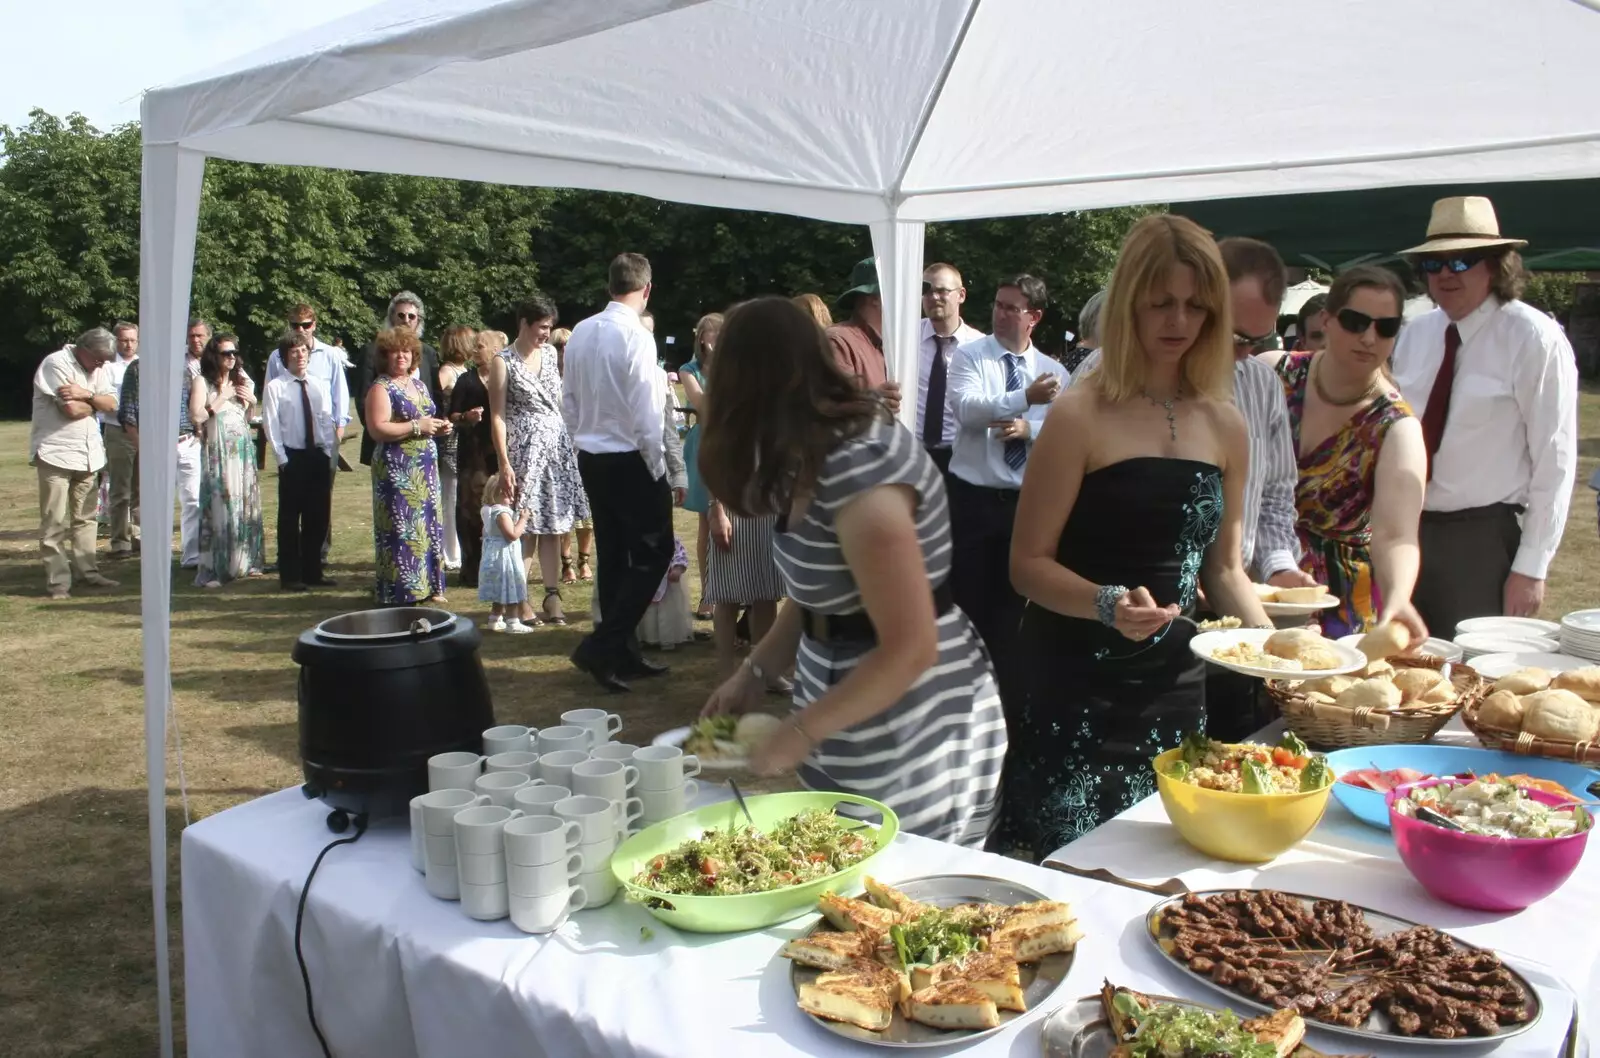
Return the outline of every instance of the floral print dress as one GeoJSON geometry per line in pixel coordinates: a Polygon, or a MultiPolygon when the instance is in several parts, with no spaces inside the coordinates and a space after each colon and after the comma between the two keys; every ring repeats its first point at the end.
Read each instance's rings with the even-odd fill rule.
{"type": "Polygon", "coordinates": [[[507,457],[516,476],[515,510],[529,512],[527,534],[562,535],[572,531],[578,523],[591,518],[588,500],[579,476],[576,455],[561,409],[562,387],[554,348],[547,345],[542,349],[538,371],[529,370],[514,346],[501,352],[507,366],[505,406],[507,457]]]}
{"type": "MultiPolygon", "coordinates": [[[[438,450],[431,437],[407,437],[400,441],[376,444],[371,463],[373,490],[376,567],[376,599],[379,605],[410,605],[444,593],[445,582],[440,483],[438,473],[438,450]]],[[[393,379],[384,376],[378,380],[389,396],[392,422],[406,422],[436,414],[433,402],[422,388],[420,402],[393,379]]]]}
{"type": "MultiPolygon", "coordinates": [[[[252,427],[249,423],[245,406],[233,398],[200,427],[202,435],[199,538],[199,562],[195,584],[222,583],[262,571],[264,564],[264,521],[252,427]]],[[[206,402],[215,401],[219,389],[207,382],[206,402]]]]}

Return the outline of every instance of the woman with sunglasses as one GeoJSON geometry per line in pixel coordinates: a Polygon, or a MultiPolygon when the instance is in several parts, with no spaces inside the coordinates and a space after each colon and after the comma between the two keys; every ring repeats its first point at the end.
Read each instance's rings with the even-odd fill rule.
{"type": "Polygon", "coordinates": [[[1420,424],[1393,384],[1387,369],[1402,322],[1404,288],[1393,272],[1374,266],[1358,266],[1340,274],[1327,294],[1324,350],[1268,355],[1284,384],[1300,473],[1296,494],[1303,569],[1340,599],[1338,608],[1322,613],[1323,633],[1331,637],[1364,631],[1378,623],[1395,620],[1406,626],[1416,642],[1428,634],[1411,601],[1419,569],[1418,529],[1425,487],[1426,461],[1420,424]]]}
{"type": "Polygon", "coordinates": [[[241,363],[236,335],[222,334],[212,336],[201,354],[199,374],[191,380],[189,411],[201,439],[201,476],[199,502],[199,559],[196,584],[217,590],[227,581],[261,573],[264,563],[264,527],[254,440],[249,418],[257,400],[252,382],[241,363]]]}

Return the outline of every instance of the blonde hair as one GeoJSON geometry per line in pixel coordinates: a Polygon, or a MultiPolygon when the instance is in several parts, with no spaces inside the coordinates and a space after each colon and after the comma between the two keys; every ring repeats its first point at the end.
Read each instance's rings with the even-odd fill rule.
{"type": "Polygon", "coordinates": [[[814,293],[804,293],[791,299],[794,304],[808,312],[821,328],[825,329],[833,324],[831,312],[826,302],[818,295],[814,293]]]}
{"type": "Polygon", "coordinates": [[[502,488],[502,475],[498,472],[489,476],[484,484],[481,506],[498,506],[505,497],[502,488]]]}
{"type": "Polygon", "coordinates": [[[1192,394],[1225,401],[1232,399],[1234,358],[1229,280],[1219,250],[1210,233],[1186,217],[1156,214],[1139,221],[1125,238],[1101,313],[1101,362],[1091,377],[1099,392],[1109,401],[1118,402],[1139,396],[1144,391],[1146,354],[1139,341],[1137,318],[1142,301],[1160,291],[1173,267],[1187,264],[1195,274],[1195,297],[1208,315],[1193,345],[1183,355],[1180,374],[1192,394]]]}

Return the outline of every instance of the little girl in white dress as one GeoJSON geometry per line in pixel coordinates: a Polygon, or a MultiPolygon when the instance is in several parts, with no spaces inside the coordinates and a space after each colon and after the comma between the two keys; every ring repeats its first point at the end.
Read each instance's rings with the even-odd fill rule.
{"type": "MultiPolygon", "coordinates": [[[[688,567],[688,555],[683,543],[675,537],[673,557],[666,573],[636,629],[636,636],[642,645],[672,651],[680,644],[694,641],[695,633],[688,592],[682,578],[688,567]]],[[[590,615],[596,624],[601,620],[597,595],[591,603],[590,615]]]]}
{"type": "Polygon", "coordinates": [[[501,475],[497,473],[489,477],[484,487],[482,514],[483,533],[478,585],[480,601],[492,603],[488,629],[493,632],[530,633],[539,621],[527,625],[519,617],[521,606],[528,598],[527,572],[521,557],[520,540],[527,526],[529,512],[525,510],[518,516],[509,505],[512,499],[510,491],[504,488],[501,475]]]}

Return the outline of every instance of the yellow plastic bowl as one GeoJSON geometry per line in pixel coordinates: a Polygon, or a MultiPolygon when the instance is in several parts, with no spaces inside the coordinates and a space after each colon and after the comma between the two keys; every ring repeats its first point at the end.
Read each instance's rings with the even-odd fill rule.
{"type": "Polygon", "coordinates": [[[1270,861],[1299,842],[1314,829],[1324,813],[1332,791],[1331,784],[1319,790],[1302,793],[1257,795],[1210,790],[1169,778],[1165,772],[1183,754],[1180,748],[1161,753],[1153,762],[1160,799],[1174,827],[1187,842],[1205,854],[1227,861],[1252,863],[1270,861]]]}

